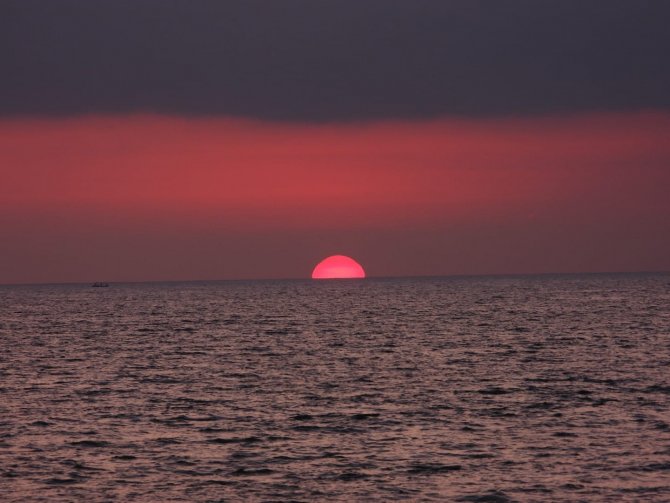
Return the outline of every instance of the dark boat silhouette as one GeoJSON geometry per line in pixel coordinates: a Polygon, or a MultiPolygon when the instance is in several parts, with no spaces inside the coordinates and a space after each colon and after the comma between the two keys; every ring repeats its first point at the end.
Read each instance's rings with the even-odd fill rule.
{"type": "Polygon", "coordinates": [[[104,282],[96,282],[91,285],[93,287],[109,287],[109,284],[104,282]]]}

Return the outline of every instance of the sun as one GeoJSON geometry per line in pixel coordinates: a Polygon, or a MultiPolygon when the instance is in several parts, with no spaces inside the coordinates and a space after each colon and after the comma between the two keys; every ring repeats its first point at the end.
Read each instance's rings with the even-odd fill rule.
{"type": "Polygon", "coordinates": [[[326,258],[317,264],[312,273],[312,279],[360,278],[365,278],[365,272],[362,266],[352,258],[342,255],[333,255],[326,258]]]}

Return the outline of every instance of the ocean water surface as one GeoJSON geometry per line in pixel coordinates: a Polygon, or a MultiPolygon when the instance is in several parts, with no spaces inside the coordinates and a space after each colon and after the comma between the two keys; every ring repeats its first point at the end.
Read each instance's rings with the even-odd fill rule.
{"type": "Polygon", "coordinates": [[[82,285],[0,286],[0,500],[5,501],[490,501],[670,501],[670,275],[666,274],[563,276],[116,284],[103,289],[82,285]]]}

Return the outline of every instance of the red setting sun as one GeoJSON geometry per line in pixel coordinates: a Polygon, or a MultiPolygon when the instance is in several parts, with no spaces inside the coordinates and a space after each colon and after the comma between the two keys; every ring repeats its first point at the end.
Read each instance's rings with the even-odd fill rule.
{"type": "Polygon", "coordinates": [[[317,264],[312,273],[312,279],[322,279],[365,278],[365,272],[362,266],[356,261],[349,257],[341,255],[334,255],[326,258],[317,264]]]}

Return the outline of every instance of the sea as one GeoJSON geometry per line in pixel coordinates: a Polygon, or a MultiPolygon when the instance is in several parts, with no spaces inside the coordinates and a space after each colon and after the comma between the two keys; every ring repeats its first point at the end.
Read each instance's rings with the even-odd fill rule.
{"type": "Polygon", "coordinates": [[[102,289],[87,284],[0,286],[0,502],[215,502],[426,501],[483,502],[670,501],[670,273],[524,276],[154,283],[113,283],[102,289]]]}

